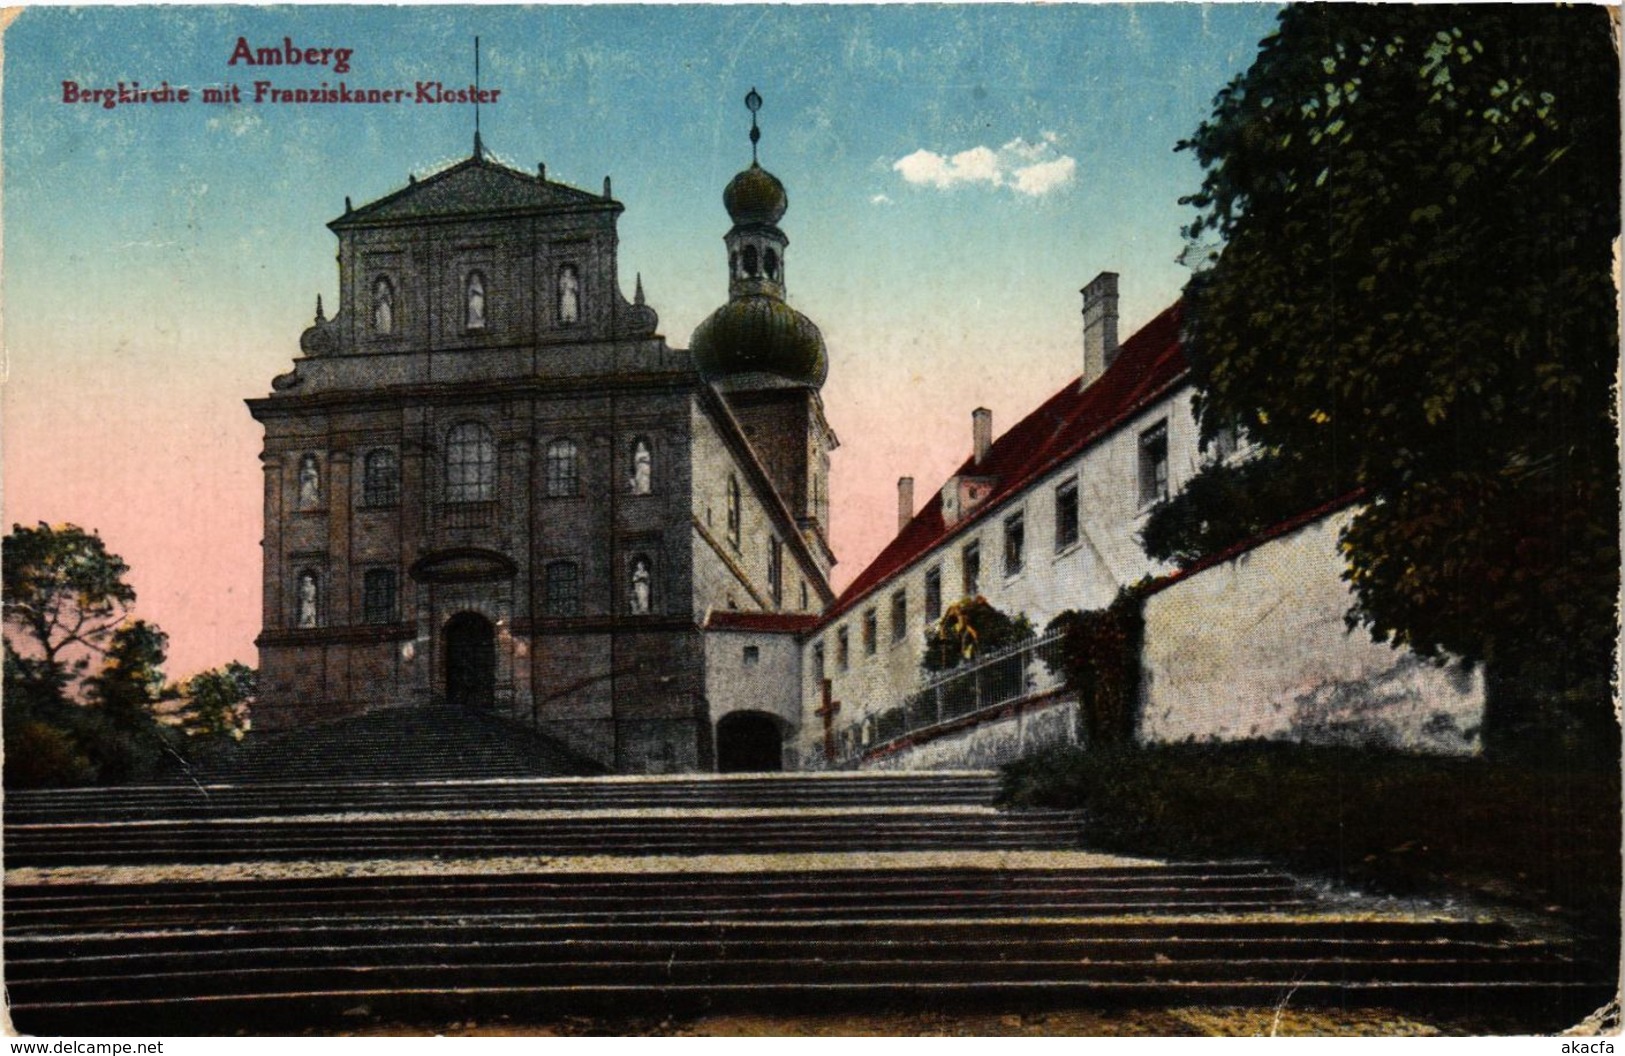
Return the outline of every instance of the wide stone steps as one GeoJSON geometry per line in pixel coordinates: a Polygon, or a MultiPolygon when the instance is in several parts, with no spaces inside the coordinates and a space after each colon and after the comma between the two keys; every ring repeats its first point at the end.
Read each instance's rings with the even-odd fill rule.
{"type": "Polygon", "coordinates": [[[64,824],[7,827],[7,867],[104,864],[225,863],[247,860],[332,860],[631,855],[760,854],[1066,849],[1077,846],[1078,820],[1064,812],[1031,816],[984,814],[925,816],[906,814],[842,815],[790,814],[666,817],[417,818],[403,821],[347,820],[305,821],[150,822],[139,825],[64,824]]]}
{"type": "Polygon", "coordinates": [[[399,1023],[502,1014],[536,1021],[563,1015],[648,1016],[724,1011],[908,1010],[1221,1003],[1319,1003],[1533,1010],[1542,1024],[1571,1022],[1608,997],[1607,972],[1572,961],[1566,947],[1491,921],[1387,912],[1325,896],[1261,862],[1152,863],[1082,854],[1083,820],[1063,812],[1001,814],[991,809],[992,774],[868,775],[175,786],[12,795],[6,802],[5,966],[13,1022],[24,1032],[201,1034],[340,1027],[361,1013],[399,1023]]]}
{"type": "Polygon", "coordinates": [[[231,1026],[267,1030],[341,1020],[346,1011],[403,1017],[513,1012],[535,1015],[890,1008],[1132,1003],[1294,1002],[1530,1002],[1563,1013],[1595,997],[1586,972],[1548,943],[1520,939],[1499,923],[1340,913],[1303,896],[1291,879],[1255,865],[1195,865],[1161,868],[1002,870],[913,869],[740,874],[591,874],[229,881],[107,886],[105,891],[18,884],[7,890],[7,980],[14,1019],[23,1030],[208,1033],[231,1026]],[[1259,904],[1257,912],[1236,914],[1227,903],[1234,894],[1259,904]]]}
{"type": "Polygon", "coordinates": [[[429,780],[536,777],[597,774],[602,768],[527,727],[487,713],[440,706],[420,706],[387,709],[283,731],[253,732],[240,744],[227,746],[195,762],[179,779],[210,783],[254,784],[299,781],[429,780]]]}
{"type": "Polygon", "coordinates": [[[531,779],[394,783],[380,782],[304,782],[250,786],[216,785],[137,786],[116,788],[17,791],[7,794],[3,812],[7,824],[85,821],[115,821],[447,810],[510,811],[569,811],[811,808],[851,808],[987,806],[997,791],[997,778],[985,773],[897,775],[848,774],[674,778],[659,780],[616,778],[590,779],[531,779]]]}

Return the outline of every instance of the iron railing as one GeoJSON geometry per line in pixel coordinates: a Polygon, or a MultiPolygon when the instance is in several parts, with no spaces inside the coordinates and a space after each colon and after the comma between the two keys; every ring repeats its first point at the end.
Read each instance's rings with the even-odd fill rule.
{"type": "Polygon", "coordinates": [[[900,703],[846,726],[838,739],[841,756],[852,757],[879,748],[919,731],[1058,690],[1065,684],[1060,669],[1062,633],[1054,632],[972,660],[928,678],[900,703]]]}

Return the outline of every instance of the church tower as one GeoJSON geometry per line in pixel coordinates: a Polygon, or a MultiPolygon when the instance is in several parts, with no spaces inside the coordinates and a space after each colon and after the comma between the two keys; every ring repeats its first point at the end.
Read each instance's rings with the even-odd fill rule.
{"type": "Polygon", "coordinates": [[[752,163],[729,181],[722,198],[733,224],[724,237],[728,258],[729,300],[695,328],[690,349],[701,375],[721,392],[771,476],[775,488],[792,510],[803,537],[826,573],[835,560],[829,545],[829,455],[839,443],[825,419],[819,391],[828,374],[827,350],[818,326],[786,302],[786,251],[790,240],[778,225],[789,207],[783,182],[761,166],[756,153],[761,136],[756,117],[763,100],[753,87],[744,101],[751,114],[752,163]]]}

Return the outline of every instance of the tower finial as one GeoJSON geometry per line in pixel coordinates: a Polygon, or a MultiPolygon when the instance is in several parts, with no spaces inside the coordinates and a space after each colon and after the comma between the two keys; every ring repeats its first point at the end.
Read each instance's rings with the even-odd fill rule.
{"type": "Polygon", "coordinates": [[[475,123],[473,153],[475,158],[482,158],[483,150],[480,131],[480,94],[479,90],[480,76],[480,39],[477,35],[474,39],[474,111],[475,123]]]}
{"type": "Polygon", "coordinates": [[[749,136],[752,146],[752,158],[753,164],[757,163],[757,148],[761,135],[757,122],[756,115],[762,105],[763,99],[753,86],[745,98],[745,105],[751,113],[752,125],[749,136]]]}
{"type": "Polygon", "coordinates": [[[318,292],[316,300],[315,322],[320,323],[325,320],[322,297],[318,292]]]}

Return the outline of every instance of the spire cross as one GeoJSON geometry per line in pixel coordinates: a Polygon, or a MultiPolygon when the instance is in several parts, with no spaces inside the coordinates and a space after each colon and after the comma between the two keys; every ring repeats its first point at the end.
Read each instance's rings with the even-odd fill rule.
{"type": "Polygon", "coordinates": [[[757,112],[762,106],[762,98],[753,86],[745,98],[745,105],[751,114],[752,124],[749,136],[752,146],[752,156],[753,164],[757,163],[757,145],[761,136],[756,117],[757,112]]]}

